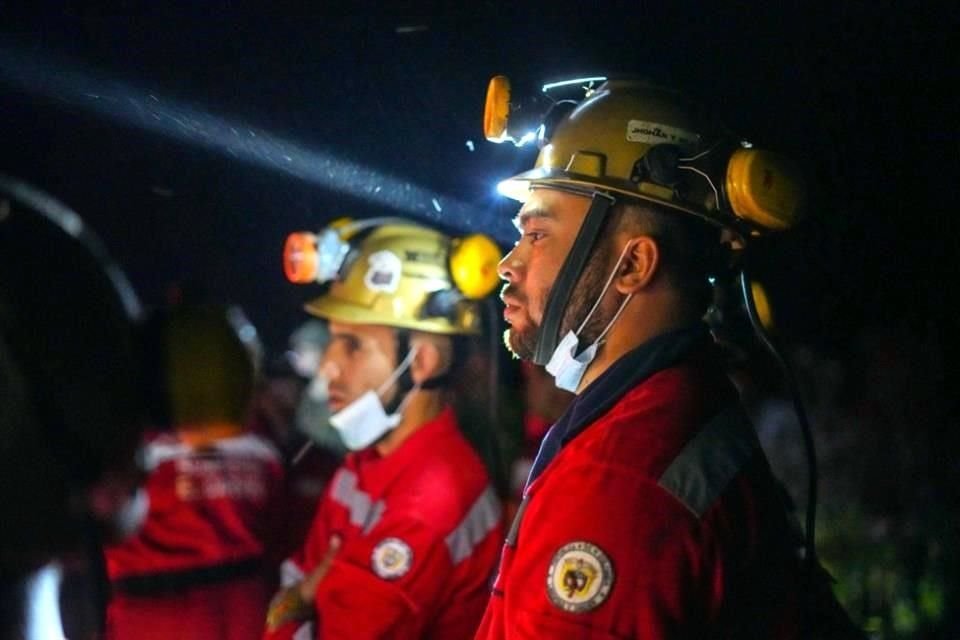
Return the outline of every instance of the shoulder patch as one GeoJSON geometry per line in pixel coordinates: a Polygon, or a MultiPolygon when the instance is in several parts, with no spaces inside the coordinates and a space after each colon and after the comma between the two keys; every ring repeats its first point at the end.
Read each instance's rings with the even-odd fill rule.
{"type": "Polygon", "coordinates": [[[573,613],[583,613],[593,610],[604,602],[612,591],[615,576],[612,564],[606,554],[597,546],[582,540],[564,545],[554,555],[549,566],[547,578],[547,592],[552,603],[562,610],[573,613]]]}
{"type": "Polygon", "coordinates": [[[375,574],[386,580],[392,580],[400,578],[410,570],[413,560],[413,552],[410,546],[399,538],[391,537],[383,540],[374,547],[371,556],[371,566],[375,574]]]}

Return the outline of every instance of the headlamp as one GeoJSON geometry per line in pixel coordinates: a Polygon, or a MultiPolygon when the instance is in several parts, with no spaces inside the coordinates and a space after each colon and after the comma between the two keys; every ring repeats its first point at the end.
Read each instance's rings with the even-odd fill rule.
{"type": "Polygon", "coordinates": [[[323,283],[334,279],[338,273],[345,257],[349,250],[349,245],[335,229],[327,228],[317,234],[306,232],[296,232],[289,235],[286,240],[283,253],[284,274],[291,283],[304,284],[316,282],[323,283]]]}
{"type": "Polygon", "coordinates": [[[576,105],[578,101],[561,99],[558,94],[574,92],[578,99],[590,94],[594,85],[606,79],[598,76],[560,81],[544,84],[539,95],[531,92],[527,95],[513,96],[511,82],[505,75],[491,78],[486,94],[483,126],[486,140],[497,143],[510,142],[519,147],[535,141],[542,147],[550,137],[552,125],[568,114],[576,105]]]}

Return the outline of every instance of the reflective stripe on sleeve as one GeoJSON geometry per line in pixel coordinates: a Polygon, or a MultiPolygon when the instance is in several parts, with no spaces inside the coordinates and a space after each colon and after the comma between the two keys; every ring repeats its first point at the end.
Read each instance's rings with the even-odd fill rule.
{"type": "Polygon", "coordinates": [[[697,517],[702,517],[759,447],[759,442],[749,421],[739,404],[726,408],[712,418],[700,432],[687,444],[662,475],[658,485],[673,495],[697,517]]]}
{"type": "Polygon", "coordinates": [[[280,587],[285,588],[291,586],[303,580],[304,574],[300,568],[292,559],[285,559],[280,567],[280,587]]]}
{"type": "Polygon", "coordinates": [[[456,565],[468,558],[474,550],[499,523],[501,515],[501,503],[492,487],[488,486],[473,504],[464,518],[452,532],[445,539],[451,558],[452,563],[456,565]]]}
{"type": "Polygon", "coordinates": [[[351,524],[362,528],[365,534],[371,531],[384,514],[386,507],[384,501],[380,500],[374,502],[369,494],[357,488],[357,477],[355,473],[347,469],[342,469],[334,480],[330,495],[333,500],[348,509],[351,524]]]}

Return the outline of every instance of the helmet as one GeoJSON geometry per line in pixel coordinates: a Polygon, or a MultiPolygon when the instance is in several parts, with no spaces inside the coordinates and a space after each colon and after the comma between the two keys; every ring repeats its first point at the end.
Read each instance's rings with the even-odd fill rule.
{"type": "Polygon", "coordinates": [[[288,279],[295,282],[331,282],[328,291],[305,306],[306,310],[317,317],[350,323],[383,325],[404,329],[451,335],[473,335],[481,332],[481,315],[477,300],[491,293],[498,283],[497,267],[500,257],[499,247],[487,237],[479,234],[454,239],[438,231],[400,219],[391,218],[361,221],[331,226],[319,234],[297,233],[288,237],[285,249],[285,269],[288,279]]]}
{"type": "Polygon", "coordinates": [[[187,303],[170,308],[153,311],[148,321],[145,341],[156,365],[148,370],[158,378],[151,387],[157,393],[150,404],[156,421],[169,426],[224,424],[238,426],[243,420],[252,393],[257,371],[257,356],[259,349],[256,330],[238,307],[187,303]]]}
{"type": "MultiPolygon", "coordinates": [[[[676,91],[634,78],[615,79],[591,78],[584,99],[552,101],[535,136],[527,134],[516,141],[539,140],[540,152],[534,168],[499,184],[501,193],[519,201],[525,200],[531,186],[548,185],[589,194],[596,191],[642,199],[701,217],[710,223],[749,235],[792,227],[800,215],[804,191],[800,174],[792,163],[773,153],[757,150],[728,132],[698,104],[676,91]],[[594,90],[592,82],[607,80],[594,90]]],[[[488,92],[485,124],[488,140],[516,139],[508,135],[510,102],[509,81],[500,75],[492,80],[488,92]]],[[[556,83],[544,87],[549,89],[572,83],[556,83]]]]}

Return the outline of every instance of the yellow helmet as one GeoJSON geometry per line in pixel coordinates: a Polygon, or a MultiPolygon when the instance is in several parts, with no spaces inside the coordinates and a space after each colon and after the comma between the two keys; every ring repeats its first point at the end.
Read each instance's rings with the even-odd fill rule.
{"type": "Polygon", "coordinates": [[[239,307],[216,304],[201,304],[189,302],[154,310],[150,313],[141,332],[141,344],[144,362],[149,417],[161,424],[174,427],[204,428],[211,425],[231,425],[239,429],[248,408],[257,375],[262,348],[256,330],[239,307]]]}
{"type": "Polygon", "coordinates": [[[585,99],[538,101],[550,108],[531,131],[528,112],[510,94],[510,83],[504,76],[493,77],[488,89],[484,121],[486,138],[496,142],[511,140],[519,145],[537,139],[541,149],[534,168],[499,184],[500,193],[524,202],[531,186],[548,185],[587,192],[602,191],[615,197],[619,194],[655,202],[702,218],[718,226],[728,227],[749,235],[792,227],[800,215],[804,193],[802,178],[794,165],[781,156],[755,149],[726,131],[697,104],[676,91],[635,79],[590,78],[544,86],[544,93],[563,87],[585,89],[585,99]],[[511,108],[528,119],[523,131],[510,131],[511,108]]]}
{"type": "Polygon", "coordinates": [[[307,312],[322,318],[360,324],[374,324],[441,334],[478,334],[481,330],[481,315],[477,300],[491,293],[498,283],[497,267],[501,251],[491,239],[479,234],[458,238],[401,219],[389,218],[335,224],[318,234],[299,232],[288,236],[284,252],[284,269],[289,280],[300,283],[331,282],[330,287],[324,294],[305,305],[307,312]]]}

